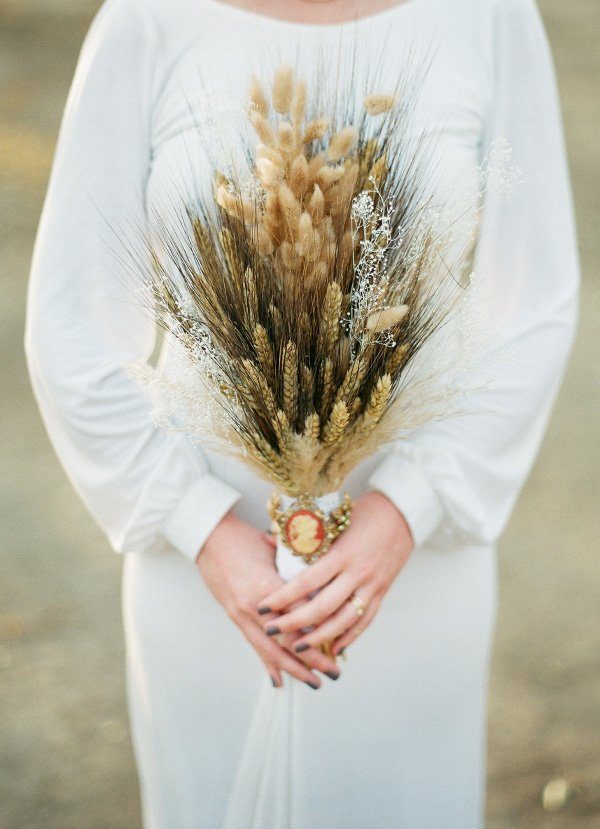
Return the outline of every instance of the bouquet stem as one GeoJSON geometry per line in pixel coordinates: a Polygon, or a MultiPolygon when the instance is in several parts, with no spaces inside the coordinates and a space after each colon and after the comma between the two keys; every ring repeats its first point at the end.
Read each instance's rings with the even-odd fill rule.
{"type": "MultiPolygon", "coordinates": [[[[276,565],[278,572],[285,581],[289,581],[308,567],[326,553],[332,543],[350,523],[351,501],[348,495],[342,497],[337,491],[314,498],[306,494],[295,498],[285,495],[273,494],[269,502],[269,512],[274,524],[277,534],[276,565]]],[[[335,659],[332,650],[333,642],[326,642],[319,647],[325,654],[335,659]]]]}

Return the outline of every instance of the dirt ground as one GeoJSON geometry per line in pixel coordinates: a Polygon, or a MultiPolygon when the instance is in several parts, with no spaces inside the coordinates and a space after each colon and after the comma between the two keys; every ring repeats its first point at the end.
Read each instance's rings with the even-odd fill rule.
{"type": "MultiPolygon", "coordinates": [[[[50,449],[30,393],[22,351],[24,301],[31,249],[58,125],[79,46],[98,2],[83,0],[0,0],[0,188],[2,193],[0,311],[3,458],[0,473],[3,565],[0,592],[0,824],[7,829],[133,829],[140,825],[137,788],[124,704],[123,647],[119,605],[120,563],[78,501],[50,449]]],[[[540,0],[558,70],[575,191],[584,277],[581,325],[570,367],[541,455],[500,548],[501,603],[490,696],[488,829],[593,829],[600,826],[600,606],[599,527],[600,402],[598,361],[599,169],[597,126],[600,122],[599,77],[600,7],[597,0],[540,0]],[[562,785],[548,782],[566,780],[567,796],[550,797],[562,785]]]]}

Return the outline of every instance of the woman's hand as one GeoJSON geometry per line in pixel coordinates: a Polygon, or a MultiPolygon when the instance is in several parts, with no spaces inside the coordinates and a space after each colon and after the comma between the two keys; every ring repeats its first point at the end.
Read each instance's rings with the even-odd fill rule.
{"type": "Polygon", "coordinates": [[[325,642],[336,640],[332,651],[337,654],[358,637],[374,618],[384,596],[408,558],[414,546],[408,526],[402,515],[387,497],[377,492],[369,492],[359,498],[353,508],[351,524],[320,559],[290,581],[264,596],[259,605],[259,612],[285,611],[275,620],[264,627],[283,633],[314,625],[315,629],[299,638],[294,647],[295,652],[303,652],[325,642]],[[357,617],[356,608],[349,600],[355,592],[367,607],[364,614],[357,617]],[[318,590],[311,600],[291,610],[290,605],[318,590]]]}
{"type": "Polygon", "coordinates": [[[281,669],[316,688],[320,687],[320,679],[310,668],[326,673],[333,679],[339,677],[339,670],[334,660],[315,650],[301,657],[292,654],[292,647],[300,634],[282,635],[280,643],[263,631],[261,623],[267,616],[259,616],[256,608],[260,597],[279,588],[285,583],[277,573],[275,566],[275,551],[273,545],[264,534],[240,520],[232,513],[228,513],[212,532],[197,558],[196,565],[210,590],[256,651],[278,687],[282,682],[281,669]]]}

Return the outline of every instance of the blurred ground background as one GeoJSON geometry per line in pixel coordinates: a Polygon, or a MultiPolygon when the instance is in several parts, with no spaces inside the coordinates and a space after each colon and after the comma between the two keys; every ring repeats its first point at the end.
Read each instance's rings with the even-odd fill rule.
{"type": "MultiPolygon", "coordinates": [[[[8,829],[134,829],[140,825],[136,782],[125,712],[119,590],[120,564],[75,497],[47,442],[28,386],[22,350],[23,313],[29,260],[57,130],[76,56],[98,0],[0,0],[0,182],[1,204],[0,319],[3,459],[0,470],[2,575],[0,589],[0,827],[8,829]]],[[[581,322],[577,344],[544,447],[500,549],[501,603],[491,686],[489,750],[489,829],[595,829],[600,826],[600,565],[599,560],[600,370],[598,366],[599,285],[600,155],[598,151],[600,6],[597,0],[540,0],[558,71],[576,199],[584,279],[581,322]]]]}

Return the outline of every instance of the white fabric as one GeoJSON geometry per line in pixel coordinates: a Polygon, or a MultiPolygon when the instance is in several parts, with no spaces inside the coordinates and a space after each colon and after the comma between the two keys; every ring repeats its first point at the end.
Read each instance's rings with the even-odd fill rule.
{"type": "MultiPolygon", "coordinates": [[[[353,25],[311,26],[271,20],[208,0],[109,0],[100,8],[84,44],[65,112],[34,251],[27,316],[26,351],[34,389],[52,442],[71,480],[117,552],[126,553],[123,588],[130,705],[146,825],[152,829],[247,828],[475,829],[482,826],[485,762],[485,687],[495,608],[495,542],[504,527],[536,453],[566,361],[575,325],[578,270],[572,207],[554,76],[546,38],[533,0],[412,0],[353,25]],[[479,165],[495,137],[507,138],[523,180],[510,201],[494,191],[486,194],[475,255],[480,310],[492,344],[480,354],[480,371],[499,364],[494,382],[468,397],[465,415],[420,428],[410,439],[380,453],[352,472],[344,488],[356,495],[370,486],[384,491],[405,514],[418,546],[367,632],[350,647],[340,680],[315,691],[285,675],[285,690],[272,688],[257,658],[208,591],[191,563],[214,526],[233,505],[240,517],[266,528],[265,501],[271,489],[239,462],[190,445],[185,436],[154,429],[145,395],[124,371],[126,363],[149,360],[155,346],[155,329],[139,309],[119,269],[120,238],[153,206],[168,216],[169,198],[192,180],[206,184],[197,138],[213,143],[236,128],[250,71],[271,68],[283,57],[311,68],[320,56],[356,46],[359,72],[376,65],[391,82],[416,48],[431,49],[432,63],[415,118],[423,117],[440,144],[441,198],[477,181],[479,165]]],[[[168,343],[160,358],[168,366],[175,349],[168,343]]]]}

